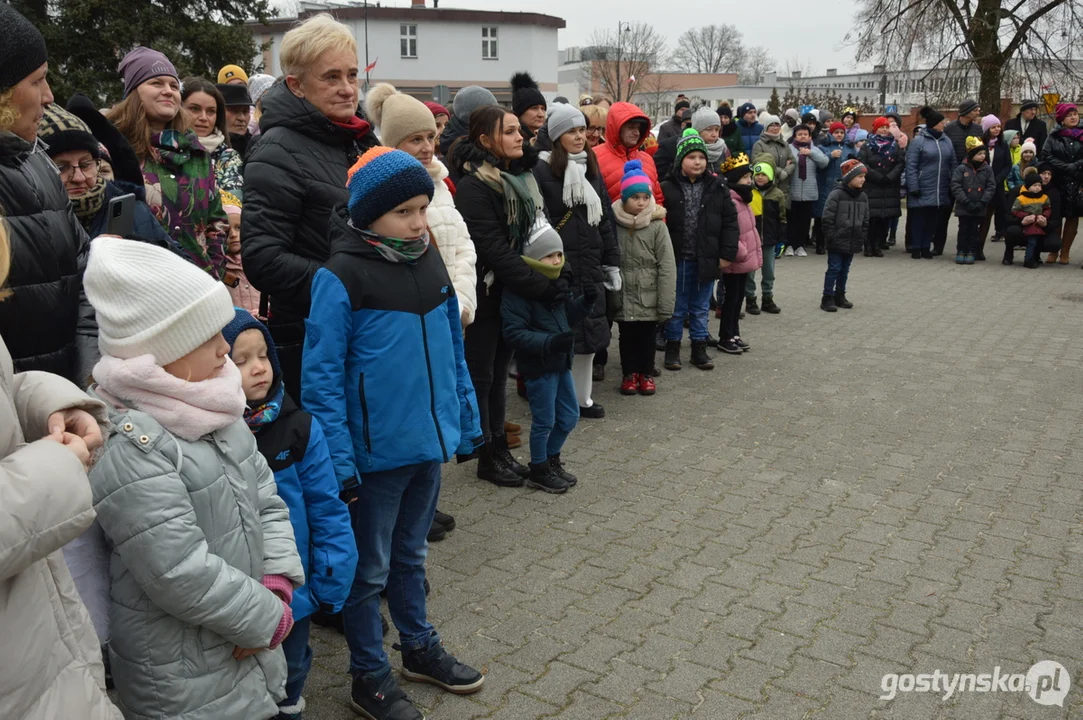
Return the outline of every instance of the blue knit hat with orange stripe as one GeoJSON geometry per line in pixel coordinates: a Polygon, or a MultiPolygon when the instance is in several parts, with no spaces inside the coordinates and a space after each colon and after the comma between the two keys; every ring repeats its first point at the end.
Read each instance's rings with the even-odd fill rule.
{"type": "Polygon", "coordinates": [[[434,193],[434,185],[428,172],[420,162],[406,152],[392,148],[380,146],[371,149],[362,155],[348,172],[347,186],[350,191],[348,207],[353,227],[362,230],[368,229],[375,220],[416,196],[425,195],[431,200],[434,193]]]}

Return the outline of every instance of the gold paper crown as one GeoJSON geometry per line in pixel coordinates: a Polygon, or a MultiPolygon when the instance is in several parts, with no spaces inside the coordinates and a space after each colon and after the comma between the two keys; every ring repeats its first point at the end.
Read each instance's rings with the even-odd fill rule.
{"type": "Polygon", "coordinates": [[[744,153],[740,153],[726,159],[721,168],[721,173],[727,173],[742,166],[748,166],[750,163],[748,156],[744,153]]]}
{"type": "Polygon", "coordinates": [[[984,143],[981,137],[969,136],[966,139],[966,149],[968,152],[979,146],[984,146],[984,143]]]}

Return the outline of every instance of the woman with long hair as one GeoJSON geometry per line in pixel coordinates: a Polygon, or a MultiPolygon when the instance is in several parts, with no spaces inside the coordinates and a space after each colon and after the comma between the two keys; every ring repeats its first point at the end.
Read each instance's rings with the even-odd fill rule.
{"type": "Polygon", "coordinates": [[[215,171],[216,182],[220,191],[226,191],[238,197],[243,197],[242,156],[230,146],[224,97],[215,85],[202,77],[192,76],[182,80],[182,103],[190,118],[191,128],[199,139],[200,144],[209,152],[215,171]]]}
{"type": "Polygon", "coordinates": [[[989,161],[996,182],[993,202],[986,208],[986,215],[981,221],[979,229],[979,248],[982,253],[988,232],[992,224],[995,233],[994,240],[1000,239],[1004,232],[1006,214],[1004,184],[1013,167],[1011,148],[1002,135],[1003,127],[1000,119],[990,113],[981,120],[983,131],[983,142],[988,149],[989,161]]]}
{"type": "Polygon", "coordinates": [[[161,224],[193,263],[214,277],[221,279],[225,273],[225,245],[228,232],[228,222],[222,206],[211,155],[192,130],[188,114],[182,105],[180,82],[174,66],[162,53],[145,47],[137,47],[125,56],[119,66],[124,82],[124,98],[107,112],[107,116],[132,145],[142,165],[147,201],[161,224]]]}
{"type": "Polygon", "coordinates": [[[477,108],[471,115],[468,135],[456,141],[449,153],[460,176],[454,203],[464,219],[477,253],[477,307],[473,323],[465,331],[465,355],[478,402],[484,443],[479,450],[478,477],[504,487],[522,486],[529,472],[509,453],[505,431],[506,381],[512,352],[504,339],[500,309],[503,289],[506,285],[528,299],[553,301],[567,290],[563,279],[551,280],[521,260],[522,246],[544,209],[542,196],[531,170],[538,160],[535,151],[522,140],[516,115],[493,104],[477,108]]]}
{"type": "Polygon", "coordinates": [[[619,246],[614,232],[607,192],[593,150],[586,144],[586,114],[566,104],[555,104],[547,125],[552,150],[539,153],[541,161],[532,170],[540,188],[549,220],[562,238],[565,258],[569,270],[565,273],[573,296],[582,295],[584,286],[594,284],[598,298],[584,320],[573,328],[575,339],[572,372],[581,417],[604,418],[604,408],[592,400],[593,365],[596,353],[608,348],[612,336],[606,314],[605,289],[617,292],[621,289],[619,246]]]}

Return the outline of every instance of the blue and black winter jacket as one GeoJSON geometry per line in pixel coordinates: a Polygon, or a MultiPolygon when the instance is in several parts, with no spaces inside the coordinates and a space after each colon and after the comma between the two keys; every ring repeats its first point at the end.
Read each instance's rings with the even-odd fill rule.
{"type": "Polygon", "coordinates": [[[476,398],[465,361],[458,299],[437,249],[431,248],[415,261],[400,263],[388,261],[350,226],[346,206],[337,206],[329,222],[330,258],[315,274],[311,292],[311,310],[307,320],[302,373],[302,406],[320,421],[328,441],[338,481],[423,462],[445,462],[458,451],[468,454],[481,434],[476,398]]]}

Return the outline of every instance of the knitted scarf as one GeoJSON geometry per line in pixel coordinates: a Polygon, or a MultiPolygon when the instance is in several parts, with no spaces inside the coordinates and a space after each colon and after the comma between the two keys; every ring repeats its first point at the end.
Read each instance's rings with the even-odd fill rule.
{"type": "Polygon", "coordinates": [[[199,138],[200,144],[206,149],[208,153],[212,154],[221,146],[225,143],[225,137],[221,131],[216,128],[211,135],[199,138]]]}
{"type": "MultiPolygon", "coordinates": [[[[798,178],[805,181],[807,177],[807,167],[808,155],[805,155],[798,152],[798,178]]],[[[802,142],[794,140],[791,140],[792,145],[800,150],[802,148],[810,148],[812,145],[811,141],[806,141],[802,142]]]]}
{"type": "Polygon", "coordinates": [[[898,154],[898,144],[893,136],[882,136],[874,134],[869,136],[866,142],[870,149],[870,154],[878,154],[882,156],[889,162],[894,163],[898,154]]]}
{"type": "Polygon", "coordinates": [[[152,354],[129,359],[122,359],[106,355],[102,357],[93,370],[93,376],[103,394],[117,407],[130,407],[149,415],[171,433],[187,441],[194,442],[209,434],[227,427],[241,419],[246,406],[240,371],[227,355],[224,366],[214,376],[199,382],[189,382],[171,375],[156,363],[152,354]]]}
{"type": "Polygon", "coordinates": [[[1054,133],[1061,136],[1073,138],[1080,141],[1083,141],[1083,126],[1078,126],[1074,128],[1070,128],[1062,127],[1054,133]]]}
{"type": "Polygon", "coordinates": [[[727,146],[721,137],[713,143],[706,143],[707,151],[708,161],[713,165],[719,162],[729,155],[729,151],[727,146]]]}
{"type": "MultiPolygon", "coordinates": [[[[568,162],[564,173],[562,197],[563,204],[567,208],[572,208],[578,205],[586,206],[588,225],[597,226],[602,218],[602,205],[596,190],[586,177],[587,159],[587,150],[577,153],[568,155],[568,162]]],[[[538,155],[543,162],[550,163],[551,153],[547,151],[543,151],[538,155]]]]}
{"type": "Polygon", "coordinates": [[[281,410],[284,394],[284,385],[279,381],[277,390],[259,403],[246,405],[243,416],[246,423],[254,433],[258,432],[263,425],[275,422],[281,410]]]}
{"type": "Polygon", "coordinates": [[[103,176],[99,175],[94,186],[82,195],[70,198],[75,213],[82,227],[88,231],[104,205],[105,192],[107,181],[103,176]]]}
{"type": "Polygon", "coordinates": [[[517,175],[498,169],[486,160],[478,167],[474,167],[472,163],[464,163],[464,171],[468,174],[475,175],[496,192],[504,196],[505,202],[505,213],[509,230],[509,241],[514,248],[521,249],[523,242],[528,238],[539,210],[545,206],[538,185],[532,173],[527,172],[517,175]]]}
{"type": "MultiPolygon", "coordinates": [[[[384,259],[394,263],[404,263],[416,261],[426,252],[430,244],[430,237],[427,231],[417,239],[404,239],[388,237],[366,230],[358,230],[359,235],[371,246],[377,250],[384,259]]],[[[349,224],[353,228],[352,219],[349,224]]]]}

